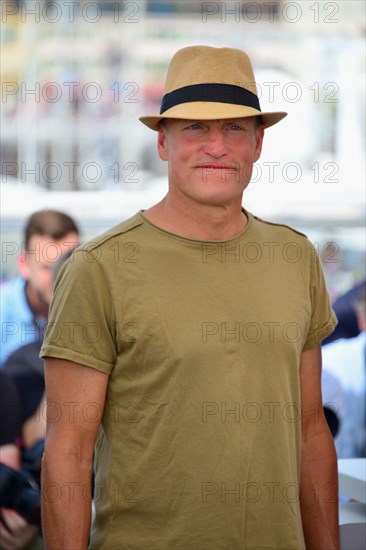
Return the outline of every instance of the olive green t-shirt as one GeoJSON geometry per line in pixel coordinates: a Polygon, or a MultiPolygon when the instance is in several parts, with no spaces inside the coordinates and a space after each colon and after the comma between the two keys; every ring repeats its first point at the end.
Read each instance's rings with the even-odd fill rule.
{"type": "Polygon", "coordinates": [[[181,237],[154,226],[140,213],[76,251],[58,278],[42,355],[68,359],[110,374],[106,402],[95,450],[96,483],[95,510],[90,549],[173,550],[304,549],[299,500],[301,412],[299,377],[300,355],[331,333],[336,323],[326,290],[323,273],[315,249],[305,236],[283,225],[266,222],[248,213],[248,223],[244,231],[231,240],[207,242],[181,237]]]}

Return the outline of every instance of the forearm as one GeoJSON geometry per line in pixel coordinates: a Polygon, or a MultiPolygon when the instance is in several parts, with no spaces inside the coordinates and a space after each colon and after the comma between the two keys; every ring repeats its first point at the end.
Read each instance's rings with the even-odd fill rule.
{"type": "Polygon", "coordinates": [[[42,520],[44,540],[47,550],[83,550],[87,548],[90,530],[91,514],[91,495],[92,457],[84,458],[80,449],[76,444],[73,451],[68,451],[64,445],[55,443],[47,446],[45,452],[42,464],[42,520]]]}
{"type": "Polygon", "coordinates": [[[328,428],[325,424],[325,420],[321,419],[316,432],[302,443],[301,488],[300,494],[301,510],[304,534],[307,550],[318,550],[323,547],[329,550],[339,550],[338,499],[338,482],[337,459],[332,438],[328,428]]]}
{"type": "Polygon", "coordinates": [[[86,550],[88,543],[91,519],[91,487],[94,445],[104,409],[105,398],[109,375],[79,364],[61,359],[47,358],[45,362],[45,376],[48,406],[57,405],[59,414],[56,422],[48,417],[45,452],[42,464],[42,514],[44,537],[47,550],[86,550]],[[84,412],[88,404],[93,404],[98,413],[94,419],[87,418],[84,412]]]}

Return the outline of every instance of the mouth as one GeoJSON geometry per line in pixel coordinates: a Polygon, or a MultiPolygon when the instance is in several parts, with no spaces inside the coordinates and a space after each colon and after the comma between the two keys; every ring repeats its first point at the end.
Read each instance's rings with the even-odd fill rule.
{"type": "Polygon", "coordinates": [[[204,163],[197,166],[198,169],[207,170],[227,170],[232,171],[236,170],[236,166],[230,166],[225,164],[215,163],[204,163]]]}

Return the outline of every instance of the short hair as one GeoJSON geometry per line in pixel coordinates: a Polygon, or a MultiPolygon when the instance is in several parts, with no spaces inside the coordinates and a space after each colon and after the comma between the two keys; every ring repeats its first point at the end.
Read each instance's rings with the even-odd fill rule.
{"type": "Polygon", "coordinates": [[[257,128],[259,128],[263,126],[263,119],[261,115],[259,115],[255,117],[255,123],[257,128]]]}
{"type": "Polygon", "coordinates": [[[46,236],[56,241],[61,239],[70,233],[74,233],[79,234],[79,230],[73,219],[69,216],[62,212],[54,210],[41,210],[32,214],[26,223],[24,231],[25,241],[25,249],[28,250],[31,237],[35,235],[46,236]]]}

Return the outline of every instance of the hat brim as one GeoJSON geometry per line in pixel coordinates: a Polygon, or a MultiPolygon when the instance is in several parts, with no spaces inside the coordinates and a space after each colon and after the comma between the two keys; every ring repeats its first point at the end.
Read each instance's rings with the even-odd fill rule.
{"type": "Polygon", "coordinates": [[[150,115],[142,116],[138,119],[152,130],[159,131],[159,124],[162,119],[204,120],[214,120],[251,117],[256,116],[261,116],[265,128],[272,126],[287,116],[287,112],[262,112],[254,108],[241,105],[216,102],[191,102],[187,103],[182,103],[171,108],[159,115],[150,115]]]}

